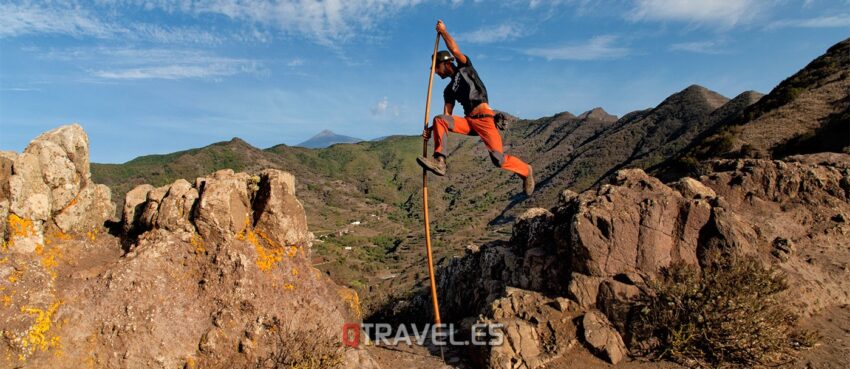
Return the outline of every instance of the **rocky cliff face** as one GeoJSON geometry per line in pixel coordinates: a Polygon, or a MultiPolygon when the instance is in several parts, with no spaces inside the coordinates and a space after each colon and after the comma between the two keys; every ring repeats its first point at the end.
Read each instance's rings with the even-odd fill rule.
{"type": "MultiPolygon", "coordinates": [[[[438,273],[441,308],[446,319],[469,325],[478,320],[505,323],[507,345],[478,352],[482,363],[491,368],[537,368],[563,354],[573,343],[582,342],[591,350],[615,363],[627,354],[623,341],[627,317],[620,307],[644,293],[648,281],[657,279],[661,270],[675,262],[703,266],[708,249],[757,257],[762,263],[773,265],[787,275],[789,288],[785,293],[794,311],[805,316],[832,306],[850,304],[850,223],[850,154],[821,154],[792,157],[787,161],[756,160],[712,160],[712,174],[698,179],[686,178],[667,185],[637,169],[619,170],[609,184],[578,194],[568,190],[563,192],[557,208],[528,210],[514,225],[511,241],[491,243],[451,261],[438,273]]],[[[412,301],[412,306],[427,306],[427,296],[412,301]]]]}
{"type": "Polygon", "coordinates": [[[266,170],[255,176],[224,169],[190,183],[182,179],[157,189],[145,184],[127,193],[120,226],[113,227],[118,237],[106,233],[103,222],[112,212],[109,191],[88,182],[87,139],[79,126],[65,126],[38,137],[22,155],[4,154],[4,201],[11,204],[4,222],[8,243],[0,252],[0,359],[5,367],[59,368],[176,367],[230,368],[290,365],[300,355],[328,364],[338,362],[353,368],[377,366],[363,350],[340,350],[339,333],[344,322],[360,321],[358,294],[334,284],[310,264],[311,233],[307,229],[304,208],[295,196],[295,177],[280,170],[266,170]],[[295,352],[293,341],[304,345],[295,352]]]}

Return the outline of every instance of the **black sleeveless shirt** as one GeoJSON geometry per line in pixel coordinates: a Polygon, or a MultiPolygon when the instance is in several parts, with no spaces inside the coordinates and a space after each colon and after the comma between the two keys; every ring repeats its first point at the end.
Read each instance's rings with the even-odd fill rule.
{"type": "Polygon", "coordinates": [[[463,106],[465,116],[469,115],[475,107],[482,103],[488,102],[488,98],[486,88],[472,65],[471,60],[467,56],[467,61],[464,65],[458,61],[457,66],[458,70],[444,90],[444,101],[448,104],[457,101],[463,106]]]}

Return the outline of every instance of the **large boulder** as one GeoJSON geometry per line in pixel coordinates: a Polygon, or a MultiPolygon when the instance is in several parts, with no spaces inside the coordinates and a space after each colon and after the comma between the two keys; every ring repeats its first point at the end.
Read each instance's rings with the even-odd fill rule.
{"type": "Polygon", "coordinates": [[[626,357],[628,352],[622,338],[603,314],[595,311],[589,311],[582,317],[582,329],[584,341],[596,352],[604,356],[611,364],[616,364],[626,357]]]}
{"type": "Polygon", "coordinates": [[[307,220],[301,203],[295,196],[295,177],[289,173],[277,170],[265,170],[259,174],[256,193],[252,207],[255,215],[254,220],[254,226],[266,234],[269,239],[281,245],[307,245],[313,237],[307,230],[307,220]]]}
{"type": "Polygon", "coordinates": [[[225,169],[216,172],[204,180],[199,190],[200,194],[199,202],[196,208],[195,217],[195,223],[202,237],[215,243],[223,243],[233,236],[240,233],[253,222],[250,217],[251,205],[248,190],[248,186],[251,176],[245,173],[235,173],[229,169],[225,169]]]}
{"type": "Polygon", "coordinates": [[[123,230],[125,234],[131,234],[137,232],[137,229],[140,224],[140,218],[145,210],[144,207],[146,205],[149,192],[155,188],[149,184],[143,184],[134,188],[126,193],[122,213],[122,220],[123,230]]]}
{"type": "Polygon", "coordinates": [[[480,346],[479,359],[483,367],[505,369],[529,369],[542,368],[548,363],[560,357],[577,342],[576,327],[573,323],[574,319],[582,314],[577,304],[565,298],[548,298],[536,292],[511,288],[506,291],[506,296],[494,301],[487,316],[479,320],[479,324],[499,325],[503,341],[501,345],[480,346]]]}
{"type": "Polygon", "coordinates": [[[108,187],[93,183],[90,179],[87,135],[79,125],[72,124],[49,131],[32,140],[21,155],[4,151],[0,158],[0,213],[3,223],[0,235],[4,237],[12,250],[22,252],[31,252],[45,243],[43,235],[47,229],[53,227],[60,233],[83,233],[102,228],[115,212],[115,207],[111,200],[111,192],[108,187]],[[19,232],[15,233],[7,232],[14,225],[19,232]]]}
{"type": "Polygon", "coordinates": [[[697,264],[697,242],[700,231],[711,217],[711,206],[706,201],[685,199],[681,194],[640,170],[619,171],[613,184],[602,186],[599,190],[586,192],[575,199],[575,210],[570,219],[570,246],[573,256],[571,262],[573,271],[600,277],[612,277],[618,274],[641,271],[648,273],[656,273],[673,262],[680,261],[691,264],[697,264]]]}

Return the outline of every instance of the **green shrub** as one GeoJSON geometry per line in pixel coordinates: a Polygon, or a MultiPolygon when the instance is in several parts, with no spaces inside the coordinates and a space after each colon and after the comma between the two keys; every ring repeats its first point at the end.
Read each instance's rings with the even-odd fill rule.
{"type": "Polygon", "coordinates": [[[749,367],[775,364],[796,353],[795,349],[814,344],[814,334],[795,330],[796,318],[776,296],[787,288],[784,277],[752,258],[725,256],[712,252],[708,257],[708,265],[701,270],[695,266],[675,264],[664,270],[658,280],[650,284],[648,293],[632,306],[628,330],[631,334],[632,349],[635,354],[671,360],[693,367],[749,367]]]}

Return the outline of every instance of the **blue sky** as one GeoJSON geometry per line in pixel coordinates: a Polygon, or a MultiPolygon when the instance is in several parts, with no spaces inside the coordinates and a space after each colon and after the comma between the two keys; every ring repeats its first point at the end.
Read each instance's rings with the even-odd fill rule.
{"type": "MultiPolygon", "coordinates": [[[[701,84],[730,98],[749,89],[765,93],[834,44],[850,36],[850,0],[651,0],[473,1],[375,0],[323,1],[161,0],[14,2],[0,1],[0,149],[20,152],[38,133],[75,121],[88,131],[93,162],[123,162],[140,155],[171,152],[239,137],[262,149],[279,143],[296,144],[327,127],[335,132],[366,139],[393,134],[418,134],[422,126],[435,20],[443,19],[488,86],[492,106],[529,119],[567,111],[578,113],[599,106],[616,115],[657,105],[666,97],[692,84],[701,84]]],[[[439,109],[444,81],[435,78],[434,108],[439,109]]]]}

